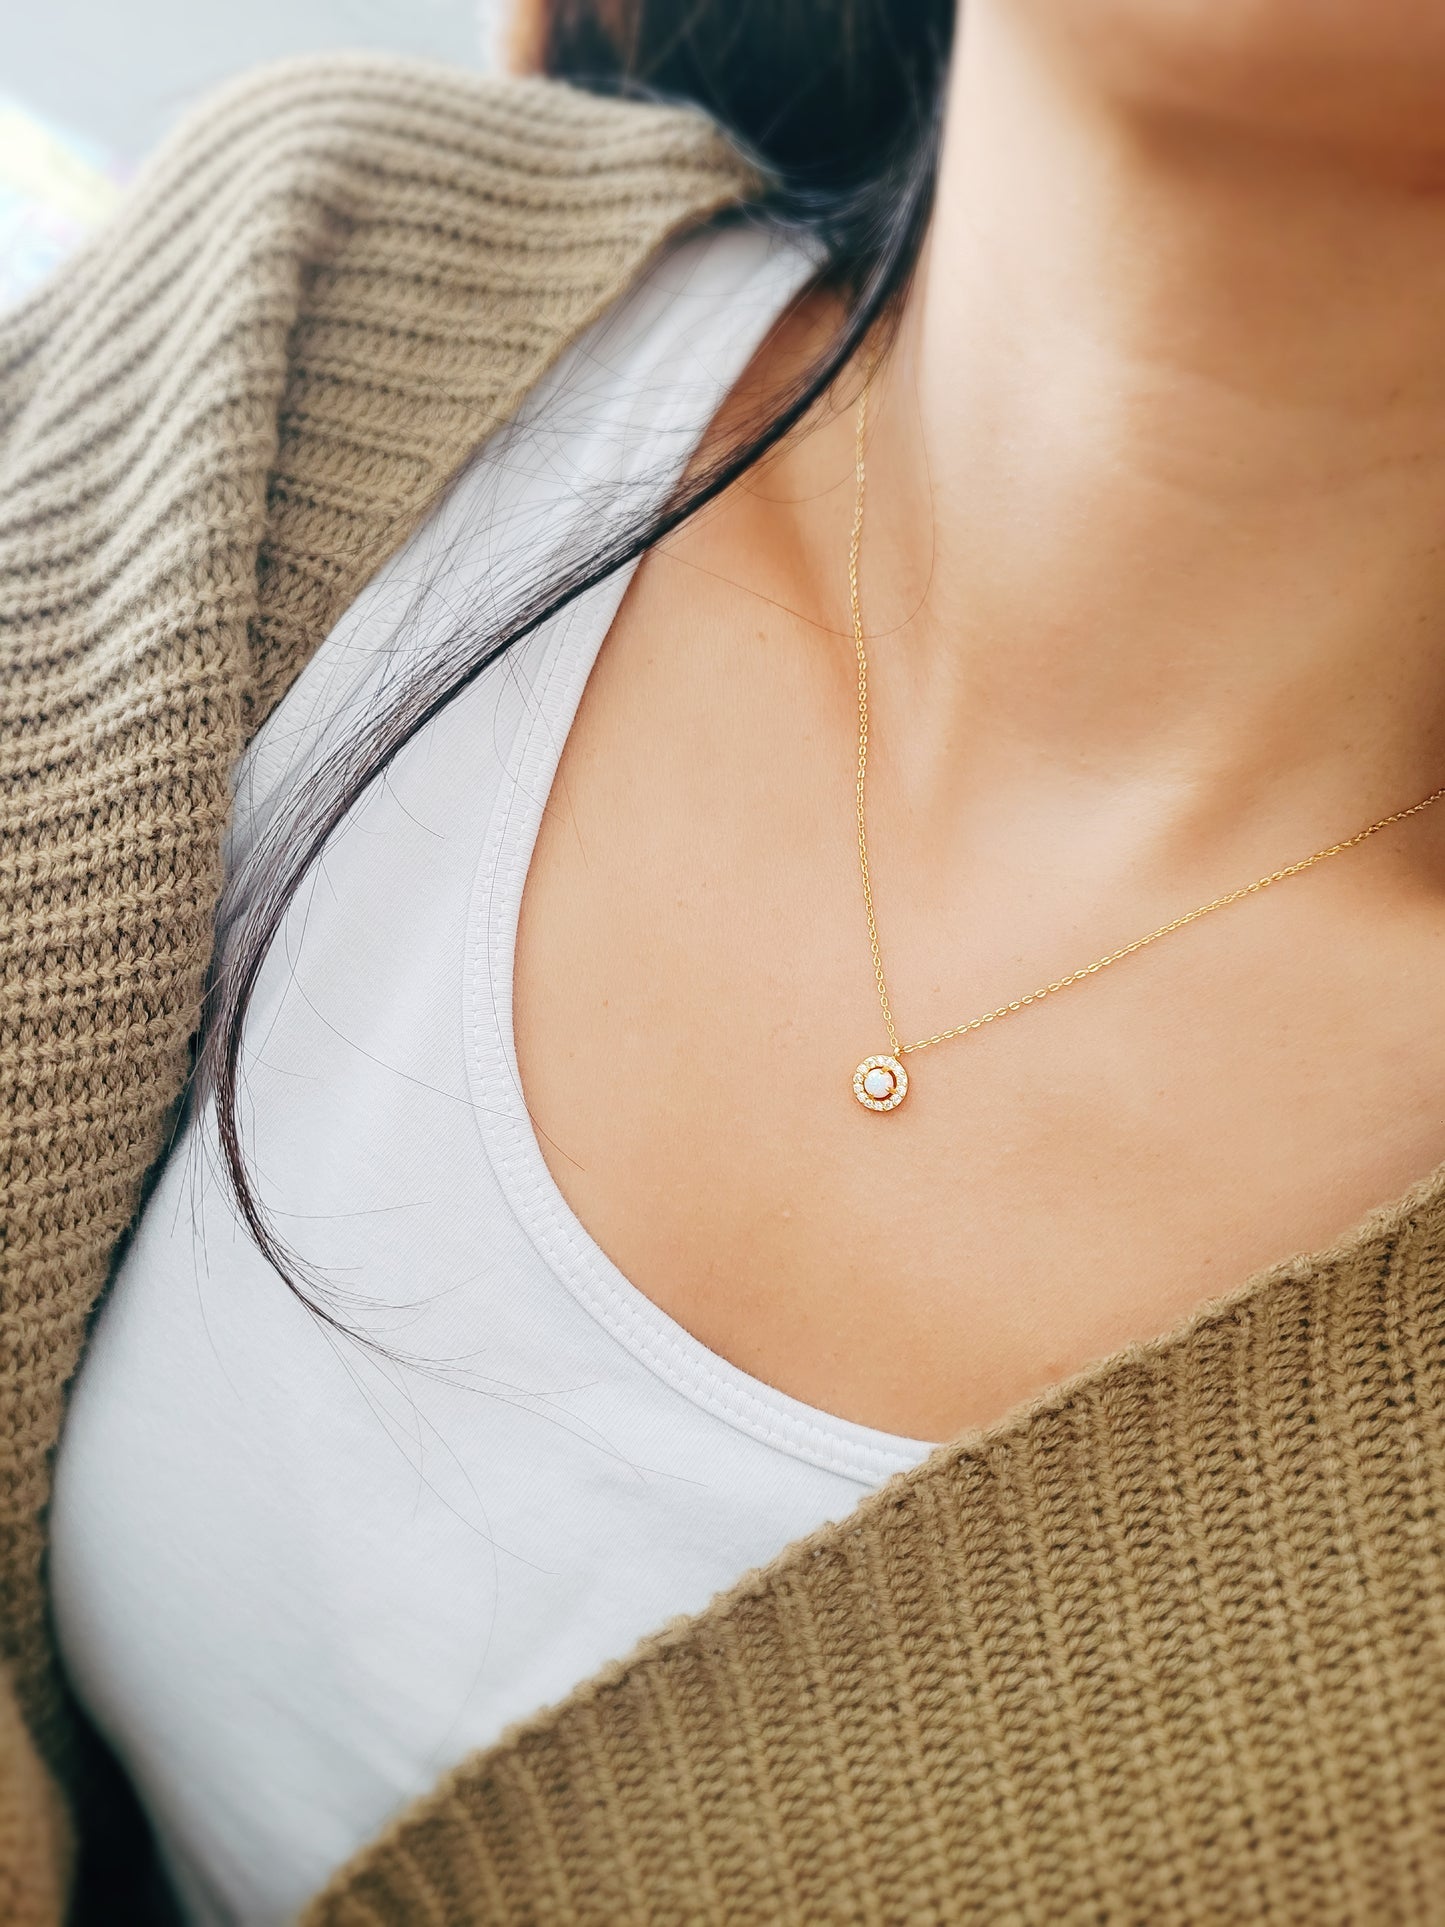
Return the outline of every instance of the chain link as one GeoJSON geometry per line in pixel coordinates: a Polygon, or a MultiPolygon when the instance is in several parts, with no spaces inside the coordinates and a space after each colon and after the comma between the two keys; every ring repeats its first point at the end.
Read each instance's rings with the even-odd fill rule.
{"type": "Polygon", "coordinates": [[[865,793],[869,735],[868,676],[859,581],[866,487],[865,447],[871,370],[858,403],[855,438],[855,502],[848,561],[849,596],[857,664],[858,736],[856,795],[857,840],[863,895],[879,1003],[893,1054],[900,1058],[977,1031],[1082,982],[1206,916],[1248,898],[1354,848],[1385,829],[1418,814],[1445,797],[1445,783],[1418,802],[1376,820],[1350,836],[1185,913],[1079,969],[967,1021],[908,1044],[902,1043],[893,1015],[885,977],[874,906],[867,843],[865,793]]]}
{"type": "Polygon", "coordinates": [[[876,982],[882,1014],[893,1054],[899,1055],[903,1050],[891,1008],[882,961],[873,900],[867,844],[865,797],[869,719],[867,662],[862,625],[859,573],[866,487],[865,446],[870,377],[864,384],[857,411],[855,447],[855,503],[849,551],[848,579],[857,665],[858,717],[858,742],[856,792],[857,839],[863,894],[876,982]]]}

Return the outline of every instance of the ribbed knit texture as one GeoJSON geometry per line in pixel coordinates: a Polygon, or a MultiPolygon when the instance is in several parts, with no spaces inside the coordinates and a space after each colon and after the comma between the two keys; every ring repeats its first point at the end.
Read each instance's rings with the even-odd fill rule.
{"type": "MultiPolygon", "coordinates": [[[[1332,1251],[1283,1265],[1157,1345],[1120,1355],[982,1436],[953,1446],[460,1769],[344,1869],[308,1912],[307,1927],[481,1927],[481,1923],[1206,1923],[1445,1923],[1445,1178],[1438,1175],[1332,1251]]],[[[372,61],[277,69],[223,94],[159,158],[119,225],[0,333],[0,612],[5,650],[0,696],[0,1127],[7,1236],[0,1315],[0,1604],[23,1705],[54,1759],[65,1751],[39,1587],[47,1460],[85,1321],[181,1083],[207,949],[229,772],[240,744],[380,558],[401,541],[445,476],[670,229],[734,195],[741,175],[710,132],[693,118],[372,61]]],[[[54,1927],[63,1847],[38,1764],[0,1703],[0,1918],[54,1927]]]]}
{"type": "Polygon", "coordinates": [[[1445,1921],[1445,1185],[1438,1179],[1335,1252],[1272,1272],[1162,1345],[1130,1351],[984,1435],[938,1454],[717,1602],[460,1770],[339,1877],[307,1914],[304,1927],[461,1927],[461,1923],[980,1923],[1363,1927],[1445,1921]]]}
{"type": "MultiPolygon", "coordinates": [[[[449,477],[585,323],[607,306],[670,231],[739,196],[748,176],[709,122],[690,112],[623,106],[541,82],[502,82],[362,57],[264,69],[219,92],[165,144],[112,226],[0,328],[0,1638],[30,1728],[53,1766],[67,1740],[42,1598],[43,1515],[64,1393],[115,1246],[134,1212],[188,1067],[220,875],[229,775],[247,733],[449,477]]],[[[0,1852],[57,1832],[0,1678],[0,1852]]],[[[6,1925],[48,1918],[40,1874],[0,1901],[6,1925]]]]}

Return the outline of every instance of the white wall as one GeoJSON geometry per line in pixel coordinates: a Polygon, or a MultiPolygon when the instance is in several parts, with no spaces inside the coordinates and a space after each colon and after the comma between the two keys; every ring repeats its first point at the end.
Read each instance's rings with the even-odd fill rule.
{"type": "Polygon", "coordinates": [[[5,28],[0,86],[32,109],[132,160],[142,154],[186,105],[222,77],[268,57],[342,46],[397,49],[474,67],[483,60],[478,0],[48,0],[13,10],[5,28]]]}

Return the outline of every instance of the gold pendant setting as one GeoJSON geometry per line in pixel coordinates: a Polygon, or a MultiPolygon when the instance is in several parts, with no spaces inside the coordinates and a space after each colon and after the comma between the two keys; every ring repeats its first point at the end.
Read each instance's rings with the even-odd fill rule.
{"type": "Polygon", "coordinates": [[[890,1054],[866,1057],[856,1069],[852,1081],[853,1092],[857,1100],[864,1108],[877,1112],[891,1111],[903,1102],[908,1090],[908,1076],[900,1060],[890,1054]]]}

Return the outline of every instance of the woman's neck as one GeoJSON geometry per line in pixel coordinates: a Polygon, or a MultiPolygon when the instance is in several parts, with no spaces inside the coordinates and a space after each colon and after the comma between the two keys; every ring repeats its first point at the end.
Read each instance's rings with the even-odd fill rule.
{"type": "MultiPolygon", "coordinates": [[[[1445,167],[1302,139],[1271,144],[1247,128],[1141,111],[1083,90],[998,7],[975,0],[955,68],[938,197],[924,261],[895,348],[874,381],[863,587],[882,737],[906,731],[911,805],[955,814],[967,795],[1064,767],[1082,783],[1142,785],[1186,814],[1254,793],[1298,791],[1307,816],[1326,829],[1434,786],[1445,760],[1445,167]]],[[[789,450],[764,492],[798,504],[790,561],[819,585],[839,626],[837,559],[851,502],[851,424],[846,411],[789,450]]]]}

